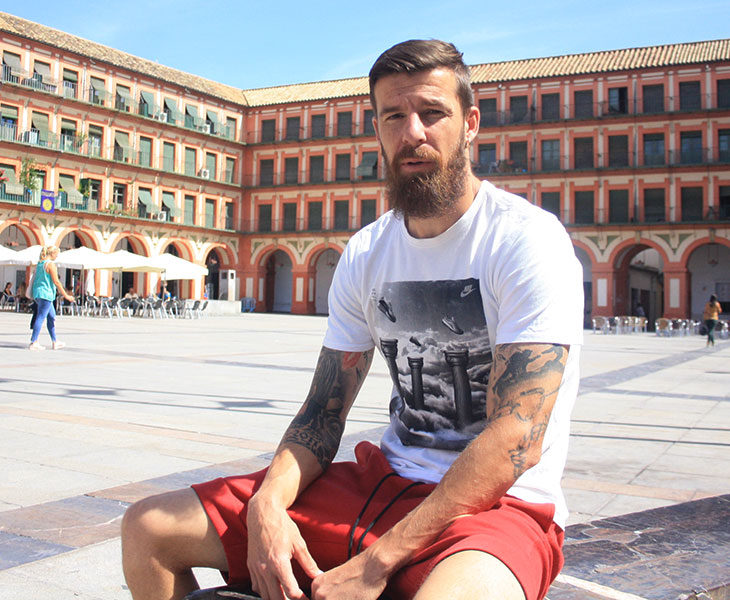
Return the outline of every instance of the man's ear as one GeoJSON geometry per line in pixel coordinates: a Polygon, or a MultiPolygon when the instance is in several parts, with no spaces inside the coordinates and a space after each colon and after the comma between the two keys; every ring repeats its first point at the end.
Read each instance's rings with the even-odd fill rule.
{"type": "Polygon", "coordinates": [[[373,127],[375,132],[376,138],[379,143],[381,143],[379,132],[377,117],[373,116],[372,121],[373,127]]]}
{"type": "Polygon", "coordinates": [[[467,146],[475,139],[479,131],[480,117],[479,109],[475,106],[471,106],[468,110],[465,119],[465,137],[467,146]]]}

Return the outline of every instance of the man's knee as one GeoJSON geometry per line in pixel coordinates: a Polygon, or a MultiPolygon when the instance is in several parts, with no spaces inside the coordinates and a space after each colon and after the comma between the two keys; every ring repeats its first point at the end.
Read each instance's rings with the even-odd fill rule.
{"type": "Polygon", "coordinates": [[[435,600],[446,597],[456,600],[478,598],[489,600],[524,600],[525,596],[520,584],[510,569],[497,558],[484,552],[470,550],[456,553],[443,560],[433,569],[416,595],[414,600],[435,600]]]}

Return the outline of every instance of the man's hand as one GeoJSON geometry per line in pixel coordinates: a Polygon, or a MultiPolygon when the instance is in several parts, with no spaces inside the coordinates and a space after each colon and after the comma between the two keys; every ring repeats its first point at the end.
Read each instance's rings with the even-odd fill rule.
{"type": "Polygon", "coordinates": [[[337,600],[341,599],[354,600],[377,600],[387,585],[387,577],[384,570],[368,561],[366,554],[359,554],[343,564],[314,578],[312,585],[312,600],[337,600]]]}
{"type": "Polygon", "coordinates": [[[322,573],[311,556],[297,527],[284,509],[277,507],[264,500],[258,501],[255,495],[249,503],[247,515],[248,541],[248,554],[247,565],[251,576],[252,588],[265,600],[303,600],[307,597],[299,587],[292,570],[291,561],[296,560],[310,578],[314,578],[322,573]]]}

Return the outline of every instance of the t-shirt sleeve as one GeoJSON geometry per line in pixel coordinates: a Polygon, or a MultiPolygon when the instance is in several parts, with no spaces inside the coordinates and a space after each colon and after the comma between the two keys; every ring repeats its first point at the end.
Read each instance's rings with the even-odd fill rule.
{"type": "Polygon", "coordinates": [[[336,268],[328,295],[328,307],[329,313],[326,332],[324,339],[324,346],[336,350],[355,352],[369,350],[375,346],[363,311],[362,292],[362,285],[357,285],[356,281],[360,279],[352,260],[352,248],[349,244],[340,259],[336,268]]]}
{"type": "Polygon", "coordinates": [[[495,261],[495,266],[491,276],[496,297],[497,313],[495,344],[530,342],[535,343],[582,344],[583,306],[582,268],[574,253],[573,247],[565,230],[554,218],[546,216],[532,222],[521,230],[505,247],[500,260],[495,261]]]}

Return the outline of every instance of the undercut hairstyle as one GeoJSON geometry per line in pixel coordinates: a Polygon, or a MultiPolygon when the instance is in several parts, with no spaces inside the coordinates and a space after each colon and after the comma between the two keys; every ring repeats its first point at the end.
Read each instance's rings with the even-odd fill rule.
{"type": "Polygon", "coordinates": [[[402,73],[413,74],[438,68],[445,68],[454,72],[457,82],[457,93],[464,115],[474,104],[474,98],[471,86],[469,67],[463,62],[463,55],[453,44],[439,40],[432,39],[428,40],[409,40],[395,45],[381,54],[372,66],[369,75],[370,98],[373,108],[377,115],[377,110],[374,91],[375,85],[379,79],[388,75],[402,73]]]}

